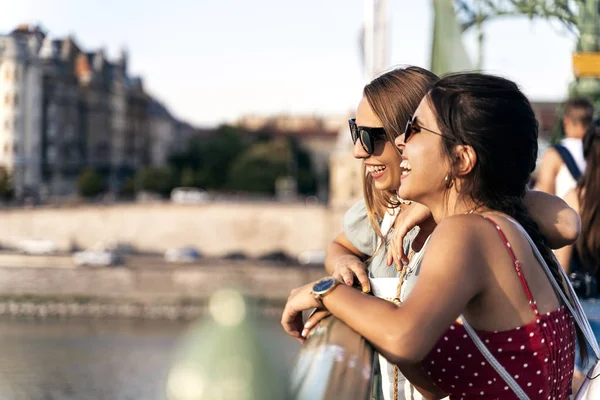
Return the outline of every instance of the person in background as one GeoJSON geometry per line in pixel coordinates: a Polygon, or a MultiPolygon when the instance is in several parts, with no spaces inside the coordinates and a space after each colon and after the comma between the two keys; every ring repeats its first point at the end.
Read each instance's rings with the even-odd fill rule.
{"type": "Polygon", "coordinates": [[[551,147],[544,153],[540,164],[536,189],[564,198],[566,194],[576,186],[576,182],[585,170],[586,164],[583,156],[582,139],[593,118],[594,110],[592,103],[587,99],[577,97],[567,101],[564,108],[564,115],[562,120],[565,136],[558,144],[551,147]]]}
{"type": "MultiPolygon", "coordinates": [[[[599,294],[600,272],[600,118],[590,126],[583,139],[583,152],[587,167],[576,188],[567,193],[565,200],[572,208],[579,212],[581,219],[581,235],[575,244],[567,246],[555,251],[556,257],[566,272],[570,274],[573,285],[579,296],[584,310],[596,337],[600,342],[600,298],[599,294]]],[[[578,370],[575,375],[574,386],[578,387],[584,376],[579,372],[587,366],[577,358],[576,363],[578,370]]]]}

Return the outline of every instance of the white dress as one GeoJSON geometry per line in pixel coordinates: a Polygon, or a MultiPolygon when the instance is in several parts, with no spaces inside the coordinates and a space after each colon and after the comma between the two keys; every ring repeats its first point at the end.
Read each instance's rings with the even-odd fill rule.
{"type": "MultiPolygon", "coordinates": [[[[376,297],[383,298],[390,301],[396,298],[399,277],[388,277],[376,278],[370,277],[371,286],[373,293],[376,297]]],[[[394,365],[388,362],[382,355],[378,355],[382,379],[382,392],[385,400],[393,400],[394,378],[394,365]]],[[[423,400],[422,396],[401,373],[398,376],[398,400],[423,400]]],[[[395,219],[397,212],[392,215],[386,214],[381,225],[382,234],[385,236],[388,232],[395,219]]],[[[407,268],[410,268],[418,253],[414,254],[407,268]]],[[[401,295],[401,301],[404,296],[401,295]]]]}

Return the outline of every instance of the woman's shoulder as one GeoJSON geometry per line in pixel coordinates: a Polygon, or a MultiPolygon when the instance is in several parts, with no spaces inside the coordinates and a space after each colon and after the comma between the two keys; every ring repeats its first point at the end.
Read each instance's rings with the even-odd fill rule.
{"type": "Polygon", "coordinates": [[[348,239],[358,250],[367,255],[372,255],[377,247],[377,236],[371,225],[368,215],[365,201],[361,200],[355,204],[345,213],[343,221],[343,229],[348,239]]]}
{"type": "Polygon", "coordinates": [[[492,234],[490,221],[495,224],[499,218],[484,216],[481,214],[461,214],[448,217],[442,220],[438,225],[432,234],[430,242],[427,247],[429,252],[433,249],[441,249],[443,254],[448,254],[448,252],[463,254],[467,256],[475,252],[479,252],[490,243],[488,235],[492,234]]]}

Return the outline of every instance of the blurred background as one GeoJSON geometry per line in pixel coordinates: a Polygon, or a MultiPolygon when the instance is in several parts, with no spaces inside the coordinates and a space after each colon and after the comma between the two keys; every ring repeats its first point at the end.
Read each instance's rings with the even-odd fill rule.
{"type": "Polygon", "coordinates": [[[277,320],[290,289],[323,276],[324,249],[340,230],[344,211],[362,196],[360,163],[352,158],[347,119],[352,117],[363,87],[375,74],[397,64],[419,65],[440,74],[475,68],[514,79],[530,98],[540,123],[540,151],[561,137],[561,104],[572,94],[600,100],[600,60],[594,56],[599,49],[599,1],[487,0],[345,0],[286,2],[269,0],[241,1],[231,0],[207,1],[23,0],[4,2],[0,16],[0,348],[0,391],[2,399],[167,399],[167,373],[177,360],[179,338],[200,318],[207,318],[208,301],[218,288],[236,288],[260,321],[257,328],[269,341],[269,351],[283,371],[289,369],[300,346],[284,337],[277,320]]]}

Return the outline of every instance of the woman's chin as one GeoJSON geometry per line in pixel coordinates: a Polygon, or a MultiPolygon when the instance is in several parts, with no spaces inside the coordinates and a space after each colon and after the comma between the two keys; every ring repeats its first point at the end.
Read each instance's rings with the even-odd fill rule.
{"type": "Polygon", "coordinates": [[[416,201],[416,200],[411,197],[410,191],[407,190],[402,188],[402,186],[399,187],[397,191],[397,196],[402,199],[416,201]]]}

